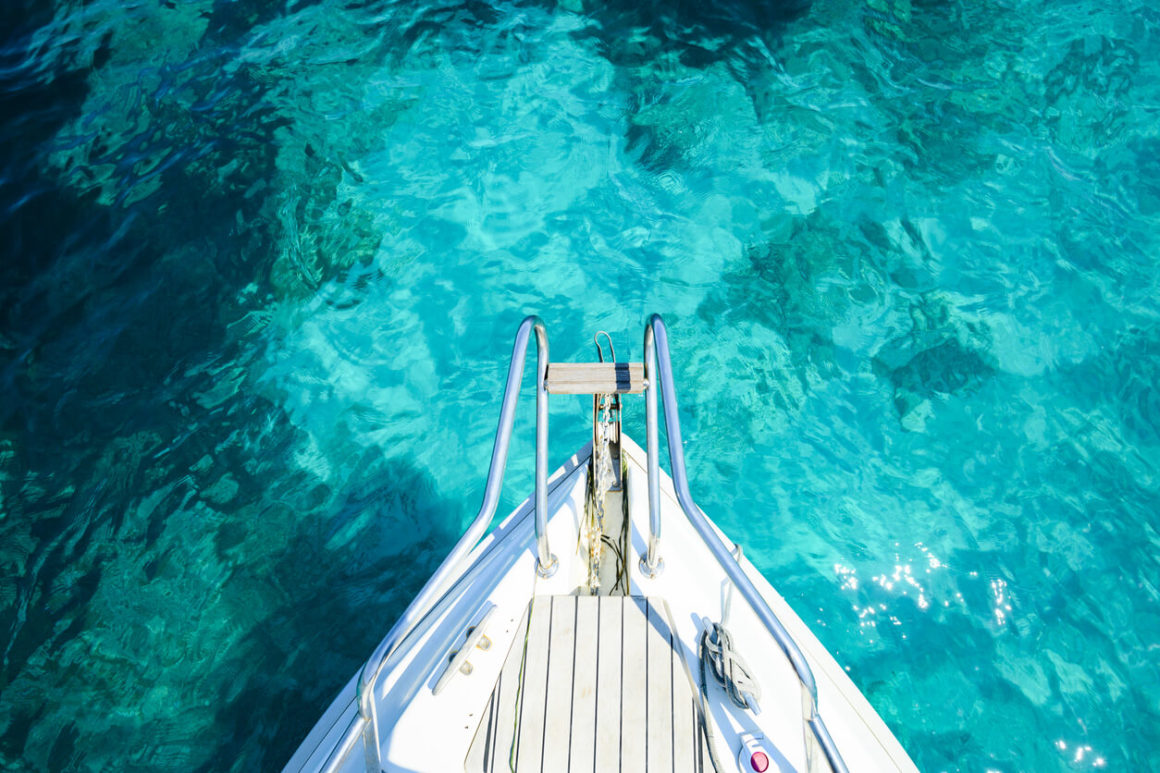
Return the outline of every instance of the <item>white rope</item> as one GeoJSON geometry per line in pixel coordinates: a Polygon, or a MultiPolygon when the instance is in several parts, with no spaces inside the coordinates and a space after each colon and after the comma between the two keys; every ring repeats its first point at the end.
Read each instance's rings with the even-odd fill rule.
{"type": "Polygon", "coordinates": [[[715,749],[716,741],[709,709],[706,669],[710,667],[717,682],[721,684],[734,704],[741,708],[756,711],[756,706],[750,707],[744,695],[751,695],[755,703],[760,698],[760,687],[751,674],[746,663],[733,648],[731,635],[722,623],[713,623],[704,617],[704,625],[699,644],[700,676],[700,687],[703,705],[702,722],[712,767],[718,773],[724,771],[715,749]]]}
{"type": "Polygon", "coordinates": [[[755,710],[757,706],[751,706],[747,697],[751,697],[755,704],[761,697],[760,686],[754,678],[743,658],[734,650],[731,635],[723,625],[718,623],[709,623],[701,634],[700,651],[702,682],[704,687],[706,666],[710,667],[715,679],[721,684],[734,704],[740,708],[748,710],[755,710]]]}

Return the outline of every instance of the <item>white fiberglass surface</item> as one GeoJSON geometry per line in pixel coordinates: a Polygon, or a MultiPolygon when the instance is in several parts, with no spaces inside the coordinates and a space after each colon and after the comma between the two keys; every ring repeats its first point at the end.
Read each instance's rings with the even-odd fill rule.
{"type": "MultiPolygon", "coordinates": [[[[378,708],[383,730],[384,765],[388,771],[460,770],[497,677],[519,631],[519,622],[532,596],[576,593],[585,581],[585,556],[576,537],[587,491],[583,461],[575,457],[570,464],[580,464],[571,471],[558,470],[550,484],[548,534],[551,548],[561,565],[551,579],[536,577],[530,498],[518,508],[478,547],[468,563],[484,566],[449,610],[397,665],[383,674],[378,708]],[[453,651],[463,642],[467,628],[493,605],[486,632],[492,647],[470,654],[471,674],[456,674],[437,696],[432,690],[453,651]]],[[[642,574],[637,563],[647,544],[648,508],[643,451],[626,437],[627,490],[632,529],[629,563],[632,593],[666,599],[679,637],[678,643],[695,685],[700,681],[697,642],[706,620],[727,622],[740,655],[747,660],[763,692],[759,715],[732,706],[718,686],[709,684],[705,703],[722,762],[735,759],[744,734],[764,736],[774,770],[805,770],[808,765],[801,684],[787,658],[740,596],[678,507],[668,477],[662,475],[662,554],[666,568],[651,580],[642,574]]],[[[777,593],[746,560],[742,565],[809,660],[818,684],[820,711],[844,756],[858,768],[914,770],[914,766],[879,717],[837,663],[777,593]]]]}

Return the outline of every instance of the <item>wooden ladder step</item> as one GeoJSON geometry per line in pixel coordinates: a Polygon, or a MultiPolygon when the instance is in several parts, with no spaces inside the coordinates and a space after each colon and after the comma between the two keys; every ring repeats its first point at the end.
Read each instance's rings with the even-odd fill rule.
{"type": "Polygon", "coordinates": [[[639,393],[645,390],[644,369],[643,363],[610,362],[606,363],[550,363],[547,372],[547,391],[552,394],[590,394],[639,393]]]}

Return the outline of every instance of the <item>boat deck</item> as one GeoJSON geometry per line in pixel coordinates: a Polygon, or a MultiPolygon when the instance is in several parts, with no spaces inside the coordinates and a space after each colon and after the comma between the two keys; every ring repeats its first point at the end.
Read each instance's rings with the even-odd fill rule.
{"type": "Polygon", "coordinates": [[[529,604],[481,719],[465,763],[467,773],[550,771],[703,771],[707,763],[698,697],[665,601],[655,597],[598,596],[535,596],[529,604]]]}

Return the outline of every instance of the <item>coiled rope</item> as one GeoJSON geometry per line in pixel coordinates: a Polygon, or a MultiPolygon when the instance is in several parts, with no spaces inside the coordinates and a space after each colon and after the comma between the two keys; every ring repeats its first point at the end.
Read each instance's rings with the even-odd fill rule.
{"type": "Polygon", "coordinates": [[[732,636],[721,623],[711,623],[703,630],[700,642],[700,652],[702,684],[705,684],[705,670],[708,665],[717,682],[721,684],[734,704],[740,708],[754,711],[757,707],[750,704],[748,696],[756,703],[760,697],[760,686],[753,677],[746,662],[733,648],[732,636]]]}
{"type": "Polygon", "coordinates": [[[712,720],[708,716],[708,689],[706,675],[707,668],[711,670],[716,681],[721,685],[735,705],[743,709],[757,711],[757,705],[750,705],[747,696],[756,704],[760,697],[760,686],[753,677],[746,662],[733,648],[732,636],[722,623],[714,623],[705,618],[702,634],[699,641],[700,685],[704,707],[702,719],[712,766],[719,773],[723,770],[716,753],[712,720]]]}

